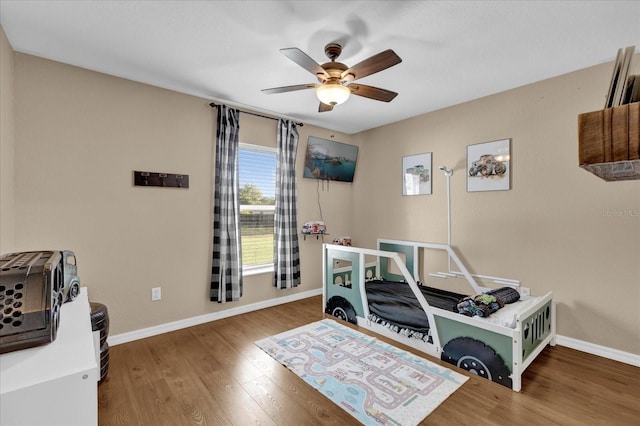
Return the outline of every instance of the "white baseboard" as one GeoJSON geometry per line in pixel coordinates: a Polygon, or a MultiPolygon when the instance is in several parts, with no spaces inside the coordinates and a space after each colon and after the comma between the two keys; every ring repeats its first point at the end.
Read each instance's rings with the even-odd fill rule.
{"type": "MultiPolygon", "coordinates": [[[[108,345],[113,346],[197,325],[278,305],[295,301],[323,294],[321,288],[313,290],[242,306],[173,322],[107,337],[108,345]]],[[[556,344],[627,364],[640,367],[640,355],[630,353],[587,342],[564,336],[556,335],[556,344]]]]}
{"type": "Polygon", "coordinates": [[[283,304],[323,294],[322,293],[322,288],[317,289],[276,298],[252,304],[236,307],[221,311],[189,318],[155,326],[115,335],[108,337],[107,341],[110,346],[113,346],[181,329],[225,318],[250,312],[283,304]]]}
{"type": "Polygon", "coordinates": [[[638,355],[587,342],[564,336],[558,335],[556,337],[556,343],[559,345],[571,348],[580,351],[599,356],[634,366],[640,367],[640,355],[638,355]]]}

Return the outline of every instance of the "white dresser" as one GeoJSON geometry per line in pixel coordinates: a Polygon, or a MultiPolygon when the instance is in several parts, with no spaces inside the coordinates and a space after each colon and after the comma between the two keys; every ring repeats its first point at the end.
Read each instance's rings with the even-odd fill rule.
{"type": "Polygon", "coordinates": [[[54,342],[41,346],[8,353],[0,355],[0,426],[27,425],[66,426],[77,425],[86,426],[97,425],[97,387],[100,376],[97,334],[92,332],[91,319],[91,310],[88,299],[87,288],[83,287],[77,299],[62,306],[57,338],[54,342]]]}

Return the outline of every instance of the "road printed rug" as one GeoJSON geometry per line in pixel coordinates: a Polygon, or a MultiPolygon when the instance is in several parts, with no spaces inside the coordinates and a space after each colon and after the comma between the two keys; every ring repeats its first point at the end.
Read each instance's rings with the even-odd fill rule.
{"type": "Polygon", "coordinates": [[[352,329],[328,318],[254,342],[260,348],[365,425],[397,425],[408,426],[417,425],[468,379],[463,375],[352,329]]]}

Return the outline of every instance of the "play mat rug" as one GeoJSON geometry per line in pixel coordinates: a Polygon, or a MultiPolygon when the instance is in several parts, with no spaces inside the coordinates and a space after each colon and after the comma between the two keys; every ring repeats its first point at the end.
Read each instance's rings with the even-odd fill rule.
{"type": "Polygon", "coordinates": [[[256,345],[365,425],[416,425],[421,421],[468,379],[467,377],[347,327],[329,319],[325,319],[257,341],[256,345]]]}

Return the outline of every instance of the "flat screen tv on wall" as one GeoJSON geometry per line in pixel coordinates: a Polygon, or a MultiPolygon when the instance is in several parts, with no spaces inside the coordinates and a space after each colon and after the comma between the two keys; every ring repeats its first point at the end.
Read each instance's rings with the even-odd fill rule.
{"type": "Polygon", "coordinates": [[[307,178],[348,182],[353,182],[356,166],[358,147],[356,146],[310,136],[308,142],[306,152],[303,177],[307,178]]]}

